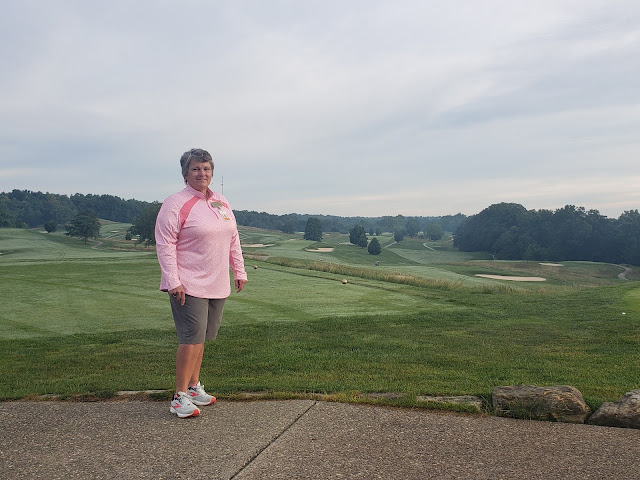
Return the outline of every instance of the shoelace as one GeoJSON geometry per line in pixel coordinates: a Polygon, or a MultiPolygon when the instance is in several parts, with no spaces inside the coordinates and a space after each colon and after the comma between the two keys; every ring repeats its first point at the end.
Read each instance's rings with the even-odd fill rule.
{"type": "Polygon", "coordinates": [[[185,395],[179,395],[178,398],[174,399],[174,400],[179,402],[182,407],[183,407],[192,403],[189,397],[185,395]]]}
{"type": "Polygon", "coordinates": [[[203,385],[199,382],[194,386],[188,388],[194,391],[200,395],[206,395],[206,391],[204,389],[204,385],[203,385]]]}

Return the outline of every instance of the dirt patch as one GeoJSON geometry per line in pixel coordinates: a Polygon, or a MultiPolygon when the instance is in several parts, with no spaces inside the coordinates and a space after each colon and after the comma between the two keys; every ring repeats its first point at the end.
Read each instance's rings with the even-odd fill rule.
{"type": "Polygon", "coordinates": [[[546,281],[546,279],[541,277],[531,277],[509,276],[497,275],[481,274],[477,274],[474,276],[480,277],[499,280],[503,280],[523,282],[537,282],[546,281]]]}
{"type": "Polygon", "coordinates": [[[330,252],[334,251],[334,248],[328,247],[324,248],[308,249],[306,249],[306,251],[313,252],[330,252]]]}
{"type": "Polygon", "coordinates": [[[274,244],[243,244],[240,246],[248,248],[253,248],[268,247],[276,245],[274,244]]]}
{"type": "Polygon", "coordinates": [[[540,265],[547,266],[555,266],[559,267],[564,266],[563,264],[553,263],[539,263],[540,265]]]}

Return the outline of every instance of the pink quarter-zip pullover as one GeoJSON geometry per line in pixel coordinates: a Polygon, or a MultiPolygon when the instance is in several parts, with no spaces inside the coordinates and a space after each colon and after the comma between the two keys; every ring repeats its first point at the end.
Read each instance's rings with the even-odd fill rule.
{"type": "Polygon", "coordinates": [[[231,291],[229,268],[233,270],[235,279],[247,279],[235,218],[225,197],[219,193],[209,190],[209,198],[200,192],[187,185],[183,190],[168,197],[163,203],[156,220],[155,233],[157,254],[161,270],[161,291],[169,291],[183,284],[186,294],[194,297],[219,299],[228,297],[231,291]]]}

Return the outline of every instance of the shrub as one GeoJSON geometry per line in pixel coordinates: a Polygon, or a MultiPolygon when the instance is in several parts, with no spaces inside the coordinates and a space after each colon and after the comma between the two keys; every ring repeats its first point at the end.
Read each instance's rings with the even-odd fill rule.
{"type": "Polygon", "coordinates": [[[44,223],[44,227],[48,234],[56,231],[57,229],[57,224],[55,221],[51,220],[44,223]]]}
{"type": "Polygon", "coordinates": [[[368,247],[368,253],[372,255],[378,255],[382,252],[381,246],[377,238],[373,238],[370,243],[368,247]]]}

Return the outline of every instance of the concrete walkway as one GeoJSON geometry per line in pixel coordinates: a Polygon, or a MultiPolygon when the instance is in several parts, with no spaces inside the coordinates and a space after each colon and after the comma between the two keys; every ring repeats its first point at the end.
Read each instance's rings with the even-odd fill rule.
{"type": "Polygon", "coordinates": [[[321,402],[310,400],[287,401],[219,402],[203,409],[201,417],[180,419],[168,412],[168,402],[126,401],[91,403],[61,402],[0,402],[0,471],[8,478],[51,479],[99,478],[103,479],[166,478],[259,480],[270,479],[589,479],[640,478],[640,430],[514,420],[503,418],[321,402]]]}

